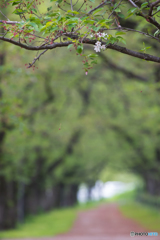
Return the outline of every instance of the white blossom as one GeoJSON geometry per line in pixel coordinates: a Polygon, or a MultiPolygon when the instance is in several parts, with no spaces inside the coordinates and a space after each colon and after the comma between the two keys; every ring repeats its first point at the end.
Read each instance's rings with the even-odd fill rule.
{"type": "Polygon", "coordinates": [[[106,39],[108,38],[108,34],[107,33],[101,33],[101,32],[99,32],[97,33],[98,37],[106,39]],[[107,36],[107,37],[106,36],[107,36]],[[106,37],[106,38],[105,37],[106,37]]]}
{"type": "Polygon", "coordinates": [[[103,45],[102,44],[101,49],[105,49],[106,47],[107,46],[103,45]]]}
{"type": "Polygon", "coordinates": [[[98,37],[102,37],[102,33],[100,32],[97,33],[98,37]]]}
{"type": "Polygon", "coordinates": [[[98,40],[95,44],[96,46],[101,47],[101,42],[99,41],[98,40]]]}
{"type": "Polygon", "coordinates": [[[105,45],[101,45],[101,42],[99,41],[97,41],[94,46],[94,50],[97,52],[100,52],[102,50],[100,49],[105,49],[107,47],[105,45]]]}
{"type": "Polygon", "coordinates": [[[96,45],[95,44],[94,49],[96,52],[100,52],[100,47],[102,46],[98,46],[96,45]]]}

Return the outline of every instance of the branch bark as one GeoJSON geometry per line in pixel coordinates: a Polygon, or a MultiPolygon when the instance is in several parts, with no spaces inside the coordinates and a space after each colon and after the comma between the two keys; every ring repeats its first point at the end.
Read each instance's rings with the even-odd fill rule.
{"type": "MultiPolygon", "coordinates": [[[[135,58],[143,59],[147,61],[150,61],[160,63],[160,57],[158,57],[148,54],[134,51],[118,45],[112,44],[108,44],[106,47],[106,48],[114,50],[130,56],[137,57],[135,58]]],[[[43,46],[32,46],[21,43],[11,39],[0,36],[0,40],[8,42],[18,46],[25,49],[35,51],[49,49],[53,49],[59,47],[66,47],[71,44],[72,44],[72,41],[60,42],[55,42],[55,43],[43,46]]],[[[87,38],[85,39],[83,39],[82,43],[93,45],[95,44],[97,40],[91,40],[87,38]]],[[[104,42],[101,43],[104,45],[106,45],[106,43],[104,42]]],[[[75,40],[75,35],[74,38],[75,40]]],[[[70,37],[72,37],[71,35],[70,37]]],[[[78,36],[77,37],[78,39],[78,36]]]]}

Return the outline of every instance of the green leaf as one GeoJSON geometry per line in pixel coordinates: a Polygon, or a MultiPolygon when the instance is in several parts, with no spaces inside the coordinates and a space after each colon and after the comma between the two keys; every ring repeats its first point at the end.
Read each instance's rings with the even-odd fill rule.
{"type": "Polygon", "coordinates": [[[136,8],[131,8],[126,12],[128,13],[132,13],[136,10],[138,9],[136,8]]]}
{"type": "Polygon", "coordinates": [[[160,32],[159,28],[154,34],[155,37],[156,35],[157,34],[160,32]]]}
{"type": "Polygon", "coordinates": [[[160,6],[158,6],[157,9],[158,12],[160,10],[160,6]]]}
{"type": "Polygon", "coordinates": [[[114,34],[117,35],[125,35],[127,33],[120,31],[118,31],[114,34]]]}
{"type": "Polygon", "coordinates": [[[92,13],[94,15],[100,11],[104,9],[105,8],[99,8],[92,13]]]}
{"type": "Polygon", "coordinates": [[[121,12],[120,8],[117,8],[113,11],[117,12],[121,12]]]}
{"type": "Polygon", "coordinates": [[[14,1],[12,4],[12,6],[17,5],[21,2],[18,0],[19,1],[14,1]]]}
{"type": "Polygon", "coordinates": [[[67,48],[69,49],[70,48],[74,45],[73,44],[69,44],[67,48]]]}
{"type": "Polygon", "coordinates": [[[52,5],[51,7],[49,7],[48,6],[47,11],[50,11],[52,9],[52,5]]]}
{"type": "Polygon", "coordinates": [[[124,40],[125,39],[119,36],[115,38],[117,39],[121,42],[126,45],[126,41],[124,40]]]}
{"type": "Polygon", "coordinates": [[[125,15],[121,13],[118,13],[118,16],[121,18],[125,18],[125,15]]]}
{"type": "Polygon", "coordinates": [[[97,64],[97,60],[93,60],[95,61],[91,61],[91,64],[97,64]]]}
{"type": "Polygon", "coordinates": [[[77,47],[77,51],[80,55],[82,53],[83,49],[83,45],[78,45],[77,47]]]}
{"type": "Polygon", "coordinates": [[[146,2],[141,5],[141,9],[145,8],[148,4],[148,2],[146,2]]]}
{"type": "Polygon", "coordinates": [[[35,30],[36,31],[40,32],[39,31],[38,25],[34,22],[30,22],[29,25],[33,27],[35,30]]]}
{"type": "Polygon", "coordinates": [[[99,56],[96,54],[89,54],[88,57],[90,58],[94,58],[99,56]]]}
{"type": "Polygon", "coordinates": [[[79,14],[79,12],[70,10],[67,11],[68,13],[79,14]]]}
{"type": "Polygon", "coordinates": [[[58,4],[62,3],[63,0],[58,0],[56,1],[58,4]]]}
{"type": "Polygon", "coordinates": [[[124,19],[126,19],[133,15],[135,13],[131,13],[124,19]]]}
{"type": "Polygon", "coordinates": [[[27,12],[26,11],[26,10],[17,9],[12,13],[18,14],[16,15],[20,15],[27,12]]]}

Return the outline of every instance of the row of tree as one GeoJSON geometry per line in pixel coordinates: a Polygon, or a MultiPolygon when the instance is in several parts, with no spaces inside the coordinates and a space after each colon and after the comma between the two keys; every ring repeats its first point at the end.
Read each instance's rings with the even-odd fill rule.
{"type": "MultiPolygon", "coordinates": [[[[100,53],[100,63],[86,76],[81,69],[81,56],[76,57],[73,51],[65,52],[61,49],[49,53],[39,62],[38,69],[25,69],[25,63],[34,56],[34,52],[27,55],[24,50],[11,46],[1,40],[0,45],[0,229],[7,229],[15,226],[18,221],[22,222],[27,214],[36,214],[40,211],[46,211],[54,208],[74,205],[77,200],[76,196],[80,183],[86,183],[90,189],[96,180],[100,178],[102,170],[107,167],[121,171],[130,171],[136,173],[144,180],[146,191],[153,195],[160,195],[160,140],[159,115],[160,111],[159,86],[160,73],[158,65],[134,59],[129,57],[122,58],[122,55],[112,52],[100,53]]],[[[128,39],[132,47],[148,42],[142,37],[129,35],[128,39]]],[[[158,50],[158,45],[150,41],[154,53],[158,50]]],[[[128,21],[124,24],[129,24],[136,28],[137,21],[128,21]]],[[[92,50],[87,46],[84,51],[89,54],[92,50]]]]}

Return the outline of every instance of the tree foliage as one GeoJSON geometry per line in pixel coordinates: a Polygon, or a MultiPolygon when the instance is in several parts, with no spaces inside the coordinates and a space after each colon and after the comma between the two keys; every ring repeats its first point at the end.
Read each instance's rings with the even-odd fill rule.
{"type": "MultiPolygon", "coordinates": [[[[55,7],[55,2],[25,1],[8,1],[8,15],[5,11],[7,7],[2,9],[3,19],[7,17],[6,22],[1,22],[2,30],[0,40],[0,210],[0,229],[13,227],[17,221],[22,221],[26,214],[50,209],[56,207],[73,205],[76,201],[76,194],[80,183],[85,182],[90,188],[101,175],[102,170],[109,168],[118,172],[127,171],[138,174],[144,181],[146,190],[152,195],[159,195],[160,173],[160,153],[159,104],[160,74],[159,65],[151,63],[134,58],[130,59],[129,52],[133,56],[140,56],[144,59],[154,59],[158,51],[159,37],[155,25],[144,18],[136,8],[132,9],[130,5],[132,2],[100,2],[81,1],[77,2],[59,2],[55,7]],[[84,73],[79,69],[83,58],[84,70],[87,71],[95,63],[98,55],[100,64],[94,66],[90,74],[84,78],[84,73]],[[35,61],[41,56],[39,50],[46,51],[53,48],[57,48],[44,55],[36,68],[35,61]],[[37,57],[25,69],[24,65],[34,57],[35,51],[39,51],[37,57]],[[124,58],[118,51],[128,54],[124,58]],[[127,48],[121,46],[126,40],[127,48]],[[107,47],[117,51],[107,51],[107,47]],[[146,51],[151,51],[153,55],[148,55],[146,51]],[[136,49],[141,50],[136,52],[128,49],[136,49]],[[101,50],[96,56],[95,50],[101,50]],[[114,26],[118,21],[121,26],[114,26]],[[27,68],[32,66],[34,71],[27,68]],[[63,46],[69,48],[64,51],[63,46]],[[25,49],[32,50],[27,53],[25,49]],[[77,29],[77,23],[81,29],[77,29]],[[76,53],[74,57],[74,47],[76,53]],[[69,9],[73,6],[73,10],[69,9]]],[[[137,2],[138,7],[147,16],[151,8],[151,17],[156,21],[158,2],[153,7],[153,3],[144,4],[137,2]]]]}
{"type": "Polygon", "coordinates": [[[159,18],[159,10],[160,12],[159,0],[155,1],[141,1],[137,3],[131,0],[127,1],[108,1],[80,0],[76,1],[56,0],[45,1],[33,0],[26,1],[22,0],[13,0],[6,3],[11,7],[13,12],[11,20],[6,17],[6,19],[0,21],[5,31],[0,37],[0,41],[5,41],[25,49],[38,52],[38,53],[32,62],[25,65],[28,67],[34,67],[37,60],[45,53],[49,50],[61,47],[67,47],[70,49],[75,48],[76,54],[82,56],[83,60],[84,69],[87,75],[89,69],[93,67],[97,62],[96,58],[98,54],[85,54],[84,45],[93,45],[96,52],[104,51],[110,49],[135,57],[149,61],[160,62],[160,58],[155,54],[151,55],[145,52],[151,47],[143,44],[142,48],[135,51],[127,40],[128,33],[139,34],[151,39],[156,42],[159,42],[159,33],[160,29],[159,18]],[[136,20],[136,26],[125,27],[129,18],[136,20]],[[121,46],[121,44],[127,44],[128,48],[121,46]]]}

